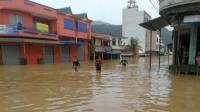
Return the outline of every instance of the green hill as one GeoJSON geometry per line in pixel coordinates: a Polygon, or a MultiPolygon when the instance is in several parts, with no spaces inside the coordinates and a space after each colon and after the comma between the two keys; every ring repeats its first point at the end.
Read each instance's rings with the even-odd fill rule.
{"type": "Polygon", "coordinates": [[[92,32],[96,33],[100,33],[107,34],[115,36],[122,36],[122,25],[113,25],[105,22],[97,21],[93,21],[92,24],[92,32]]]}

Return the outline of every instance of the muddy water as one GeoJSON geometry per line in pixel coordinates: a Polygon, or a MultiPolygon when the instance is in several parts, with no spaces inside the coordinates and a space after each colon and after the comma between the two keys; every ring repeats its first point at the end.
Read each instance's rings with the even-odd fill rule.
{"type": "Polygon", "coordinates": [[[169,74],[167,70],[167,58],[162,56],[162,65],[160,70],[158,70],[157,59],[154,57],[152,70],[149,74],[148,65],[148,59],[132,60],[126,68],[122,68],[117,61],[104,61],[103,70],[101,74],[96,73],[92,63],[82,63],[79,72],[74,72],[69,64],[47,65],[16,66],[0,66],[0,112],[200,112],[200,76],[175,75],[169,74]]]}

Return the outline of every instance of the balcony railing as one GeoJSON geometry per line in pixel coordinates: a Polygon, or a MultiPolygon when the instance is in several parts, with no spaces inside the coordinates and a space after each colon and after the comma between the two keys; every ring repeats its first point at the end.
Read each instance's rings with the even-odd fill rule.
{"type": "Polygon", "coordinates": [[[58,36],[56,32],[46,33],[39,32],[37,31],[33,28],[21,27],[20,29],[18,25],[0,25],[0,35],[4,35],[17,36],[15,35],[25,37],[35,38],[48,39],[50,39],[57,40],[58,38],[58,36]]]}

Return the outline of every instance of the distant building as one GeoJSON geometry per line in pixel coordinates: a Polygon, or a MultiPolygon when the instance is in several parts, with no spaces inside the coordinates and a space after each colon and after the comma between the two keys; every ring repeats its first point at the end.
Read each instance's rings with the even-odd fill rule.
{"type": "Polygon", "coordinates": [[[123,44],[122,46],[122,39],[124,39],[127,37],[115,36],[105,34],[97,33],[92,33],[92,43],[91,41],[92,45],[91,45],[92,47],[90,55],[91,54],[90,58],[91,56],[94,59],[98,57],[96,56],[100,56],[104,59],[119,59],[120,55],[126,50],[126,48],[123,44]]]}
{"type": "MultiPolygon", "coordinates": [[[[140,43],[141,48],[140,53],[147,53],[149,52],[150,40],[149,42],[150,36],[150,31],[138,25],[141,23],[146,22],[152,19],[151,18],[151,17],[147,12],[143,11],[139,11],[135,1],[134,0],[130,0],[128,1],[128,5],[127,7],[123,9],[123,17],[122,36],[124,37],[128,37],[128,39],[123,40],[123,44],[128,45],[130,44],[130,39],[131,37],[138,38],[140,43]]],[[[157,36],[157,32],[153,32],[153,47],[152,49],[156,54],[159,50],[159,39],[160,39],[158,35],[157,36]]]]}

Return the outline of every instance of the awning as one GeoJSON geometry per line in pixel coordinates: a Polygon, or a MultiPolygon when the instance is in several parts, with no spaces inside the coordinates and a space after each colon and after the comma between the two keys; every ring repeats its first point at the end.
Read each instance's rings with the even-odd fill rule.
{"type": "Polygon", "coordinates": [[[73,45],[71,44],[83,45],[85,43],[81,41],[69,40],[60,40],[60,44],[65,45],[73,45]]]}
{"type": "Polygon", "coordinates": [[[0,42],[19,42],[32,43],[36,43],[49,44],[60,44],[59,41],[55,41],[45,40],[31,39],[17,38],[0,38],[0,42]]]}
{"type": "Polygon", "coordinates": [[[149,30],[155,31],[158,30],[162,29],[164,27],[169,25],[169,24],[166,19],[167,18],[159,17],[157,18],[156,18],[147,22],[143,23],[142,23],[139,25],[149,30]]]}
{"type": "Polygon", "coordinates": [[[121,54],[123,52],[119,51],[113,50],[112,51],[108,51],[105,53],[110,54],[121,54]]]}

